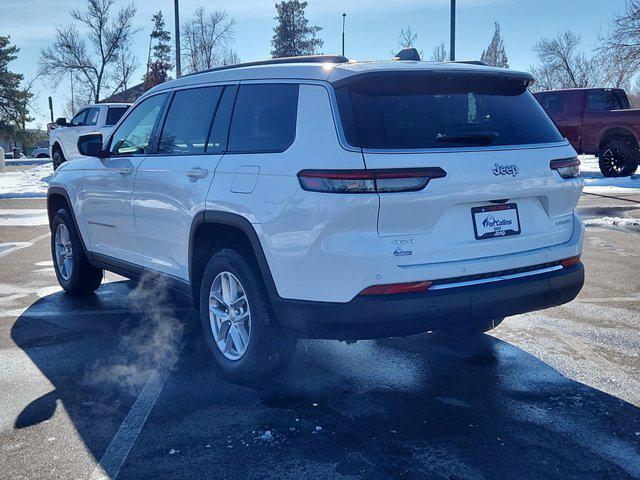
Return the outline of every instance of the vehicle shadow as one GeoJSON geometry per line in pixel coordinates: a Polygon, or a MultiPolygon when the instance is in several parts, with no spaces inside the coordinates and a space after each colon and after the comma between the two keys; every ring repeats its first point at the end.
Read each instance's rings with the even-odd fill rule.
{"type": "MultiPolygon", "coordinates": [[[[640,408],[567,377],[534,356],[487,334],[469,341],[431,334],[352,344],[328,341],[301,341],[290,367],[270,383],[257,389],[230,384],[213,368],[201,336],[194,333],[190,337],[117,478],[422,478],[451,479],[528,478],[589,479],[640,478],[640,408]]],[[[130,284],[120,282],[101,286],[94,298],[74,299],[62,294],[50,295],[33,304],[13,325],[12,337],[56,389],[26,404],[15,421],[15,429],[28,429],[53,416],[57,402],[62,403],[88,451],[98,462],[158,359],[157,350],[161,344],[175,345],[197,318],[182,298],[172,297],[159,301],[144,300],[156,306],[128,310],[127,304],[139,299],[130,284]]]]}

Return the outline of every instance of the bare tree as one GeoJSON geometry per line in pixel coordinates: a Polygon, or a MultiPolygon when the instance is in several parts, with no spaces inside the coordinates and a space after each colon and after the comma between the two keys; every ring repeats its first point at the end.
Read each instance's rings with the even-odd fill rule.
{"type": "Polygon", "coordinates": [[[444,62],[449,60],[449,56],[444,42],[440,42],[432,51],[430,60],[436,62],[444,62]]]}
{"type": "MultiPolygon", "coordinates": [[[[407,26],[407,29],[402,29],[399,35],[398,40],[398,45],[401,49],[406,48],[411,48],[411,47],[415,48],[416,40],[417,42],[418,35],[412,31],[411,26],[407,26]]],[[[421,58],[424,52],[421,50],[418,52],[421,58]]],[[[391,53],[395,56],[395,51],[391,53]]]]}
{"type": "Polygon", "coordinates": [[[186,71],[195,72],[227,64],[231,61],[237,63],[238,57],[229,47],[235,35],[235,20],[223,10],[209,12],[200,6],[190,19],[181,25],[181,34],[183,49],[182,59],[186,71]]]}
{"type": "Polygon", "coordinates": [[[634,74],[640,70],[640,0],[626,0],[624,11],[616,15],[611,19],[609,32],[605,35],[600,35],[600,46],[598,50],[598,59],[602,67],[605,81],[608,86],[623,88],[630,88],[634,74]]]}
{"type": "Polygon", "coordinates": [[[123,91],[129,88],[129,83],[138,65],[138,58],[133,53],[129,44],[127,43],[117,50],[117,58],[113,72],[110,76],[110,78],[115,86],[113,92],[123,91]]]}
{"type": "Polygon", "coordinates": [[[406,29],[402,29],[398,39],[398,43],[401,48],[415,47],[415,43],[417,39],[418,35],[413,32],[410,25],[406,29]]]}
{"type": "MultiPolygon", "coordinates": [[[[98,102],[104,93],[111,85],[116,75],[118,60],[123,57],[125,62],[129,62],[124,56],[134,33],[132,22],[137,8],[132,4],[121,8],[112,19],[111,12],[115,0],[87,0],[87,11],[72,10],[70,15],[80,26],[81,31],[86,32],[86,37],[81,36],[75,24],[57,29],[54,43],[40,51],[39,71],[57,85],[61,76],[72,74],[77,80],[79,90],[87,92],[93,102],[98,102]]],[[[113,94],[127,82],[120,79],[113,94]]]]}
{"type": "Polygon", "coordinates": [[[538,80],[534,87],[539,89],[576,88],[592,86],[599,83],[600,75],[598,63],[594,57],[587,57],[583,52],[579,51],[581,40],[580,36],[570,31],[567,31],[552,38],[544,38],[534,45],[533,51],[537,54],[539,65],[532,67],[532,71],[538,80]]]}

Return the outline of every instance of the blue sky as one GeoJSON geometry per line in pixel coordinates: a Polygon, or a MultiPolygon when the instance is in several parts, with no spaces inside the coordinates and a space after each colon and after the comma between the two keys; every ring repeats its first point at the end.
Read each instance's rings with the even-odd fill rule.
{"type": "MultiPolygon", "coordinates": [[[[490,40],[494,21],[500,22],[511,67],[525,70],[536,61],[530,47],[539,39],[569,29],[582,34],[584,50],[588,52],[594,47],[599,32],[606,29],[608,19],[624,7],[624,0],[458,0],[457,58],[462,59],[477,59],[490,40]]],[[[307,15],[311,22],[324,28],[319,35],[324,41],[324,53],[339,53],[341,46],[341,30],[342,12],[347,13],[347,30],[346,53],[348,57],[358,59],[377,59],[390,57],[391,51],[396,50],[400,30],[409,26],[418,34],[417,46],[427,58],[436,44],[449,39],[449,0],[309,0],[307,15]]],[[[56,26],[69,23],[69,9],[85,7],[85,0],[0,0],[0,35],[11,35],[12,42],[20,48],[19,58],[11,64],[12,70],[23,73],[28,80],[36,74],[38,52],[53,39],[56,26]]],[[[233,46],[243,62],[268,57],[274,22],[274,0],[243,0],[208,2],[203,0],[180,0],[181,18],[186,18],[199,6],[223,8],[237,20],[236,39],[233,46]]],[[[163,10],[173,36],[173,0],[134,0],[138,10],[133,23],[142,30],[135,37],[134,50],[142,65],[133,80],[138,80],[143,74],[153,11],[163,10]]],[[[62,79],[55,90],[41,83],[37,84],[38,99],[35,125],[43,126],[48,119],[47,96],[53,95],[56,115],[69,93],[69,82],[62,79]]],[[[117,5],[123,5],[125,1],[117,0],[117,5]]]]}

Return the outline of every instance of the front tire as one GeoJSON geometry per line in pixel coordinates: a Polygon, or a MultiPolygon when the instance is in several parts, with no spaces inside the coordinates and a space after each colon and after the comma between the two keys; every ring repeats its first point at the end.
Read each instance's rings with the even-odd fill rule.
{"type": "Polygon", "coordinates": [[[203,275],[200,293],[200,313],[203,335],[213,357],[225,376],[233,381],[241,383],[258,383],[275,375],[287,365],[295,349],[297,339],[279,325],[272,310],[260,273],[255,262],[248,261],[238,250],[226,248],[215,253],[209,261],[203,275]]]}
{"type": "Polygon", "coordinates": [[[92,266],[85,256],[81,241],[70,213],[65,209],[60,209],[56,214],[52,223],[51,249],[55,273],[59,283],[68,294],[77,295],[93,292],[100,286],[103,278],[103,271],[92,266]]]}
{"type": "Polygon", "coordinates": [[[606,144],[599,152],[599,166],[602,173],[605,177],[620,177],[631,176],[637,169],[640,158],[640,152],[636,146],[629,142],[622,140],[613,140],[606,144]]]}

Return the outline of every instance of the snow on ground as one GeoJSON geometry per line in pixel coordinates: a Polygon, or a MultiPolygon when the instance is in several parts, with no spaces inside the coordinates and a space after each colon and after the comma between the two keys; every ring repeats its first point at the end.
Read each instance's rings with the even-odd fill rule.
{"type": "Polygon", "coordinates": [[[53,172],[52,164],[48,163],[47,164],[39,165],[29,169],[11,172],[0,173],[0,198],[45,198],[48,184],[53,172]]]}
{"type": "Polygon", "coordinates": [[[0,226],[33,226],[48,225],[48,217],[46,209],[0,209],[0,226]]]}
{"type": "Polygon", "coordinates": [[[600,171],[597,157],[590,155],[581,155],[579,158],[581,162],[580,170],[585,183],[584,191],[587,193],[604,194],[623,194],[640,193],[640,175],[637,173],[630,177],[614,178],[610,178],[604,177],[600,171]]]}
{"type": "Polygon", "coordinates": [[[599,217],[595,218],[588,218],[583,220],[584,224],[588,226],[614,226],[627,227],[640,226],[640,219],[624,217],[599,217]]]}

